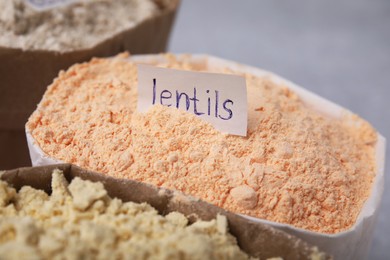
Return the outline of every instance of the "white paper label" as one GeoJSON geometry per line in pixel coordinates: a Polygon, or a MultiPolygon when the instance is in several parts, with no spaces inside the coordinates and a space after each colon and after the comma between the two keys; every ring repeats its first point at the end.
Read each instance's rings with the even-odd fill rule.
{"type": "Polygon", "coordinates": [[[160,104],[165,106],[178,108],[194,114],[213,125],[219,131],[236,135],[247,136],[247,97],[246,82],[244,77],[233,75],[188,71],[172,69],[160,68],[147,65],[138,65],[138,110],[145,113],[151,106],[160,104]]]}
{"type": "Polygon", "coordinates": [[[80,1],[78,0],[25,0],[26,3],[33,8],[39,11],[42,11],[54,8],[63,6],[68,5],[77,1],[80,1]]]}

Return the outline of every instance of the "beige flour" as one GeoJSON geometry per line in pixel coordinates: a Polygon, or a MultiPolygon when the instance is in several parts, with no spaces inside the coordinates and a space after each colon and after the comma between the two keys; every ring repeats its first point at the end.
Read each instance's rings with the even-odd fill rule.
{"type": "MultiPolygon", "coordinates": [[[[348,229],[354,224],[363,204],[370,194],[375,168],[374,164],[376,133],[369,124],[357,117],[341,120],[329,119],[307,108],[294,93],[283,86],[274,84],[268,79],[245,74],[248,88],[248,136],[244,137],[221,134],[210,125],[193,115],[174,109],[155,105],[146,115],[135,112],[137,101],[137,82],[136,65],[122,60],[95,59],[88,63],[76,65],[61,74],[48,89],[37,109],[28,121],[27,126],[40,147],[51,157],[120,178],[129,178],[181,191],[200,198],[231,211],[324,233],[335,233],[348,229]]],[[[187,61],[179,62],[172,56],[167,56],[169,61],[159,66],[197,70],[205,68],[191,66],[187,61]]]]}
{"type": "Polygon", "coordinates": [[[0,46],[20,48],[27,50],[44,50],[67,51],[92,47],[97,44],[119,32],[133,27],[138,23],[150,17],[158,12],[158,8],[153,0],[79,0],[74,3],[44,11],[38,11],[26,4],[24,0],[4,0],[0,2],[0,46]]]}
{"type": "Polygon", "coordinates": [[[51,196],[40,190],[34,189],[25,185],[18,193],[4,182],[0,180],[0,259],[62,259],[236,259],[251,259],[238,246],[236,240],[227,230],[227,220],[225,216],[218,215],[216,219],[209,221],[198,221],[189,225],[186,217],[180,213],[173,212],[165,216],[159,215],[156,210],[146,203],[140,204],[110,198],[101,183],[94,183],[75,178],[69,185],[59,170],[53,172],[52,187],[53,192],[51,196]]]}

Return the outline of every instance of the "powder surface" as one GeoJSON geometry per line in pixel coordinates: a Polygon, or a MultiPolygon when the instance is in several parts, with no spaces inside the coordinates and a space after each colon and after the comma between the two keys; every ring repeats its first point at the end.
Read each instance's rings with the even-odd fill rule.
{"type": "Polygon", "coordinates": [[[53,172],[51,196],[40,190],[25,186],[18,192],[5,182],[0,181],[0,259],[200,259],[252,259],[239,248],[235,239],[228,231],[227,217],[219,215],[211,221],[197,221],[189,226],[187,218],[179,212],[173,212],[165,216],[159,215],[155,209],[146,203],[139,204],[131,202],[123,202],[118,199],[109,197],[102,183],[94,183],[75,178],[69,185],[59,170],[53,172]]]}
{"type": "MultiPolygon", "coordinates": [[[[352,118],[334,119],[327,118],[307,108],[298,96],[284,86],[275,84],[267,77],[261,78],[248,74],[241,74],[246,77],[248,89],[248,136],[244,137],[222,134],[196,116],[171,108],[156,105],[145,114],[136,113],[137,93],[137,82],[136,65],[118,58],[113,60],[95,59],[88,63],[76,65],[61,74],[48,89],[37,109],[26,124],[32,135],[44,152],[57,159],[120,178],[129,178],[184,192],[207,201],[231,211],[323,233],[336,233],[350,228],[355,222],[364,202],[369,196],[375,172],[374,151],[377,135],[369,124],[356,116],[352,118]]],[[[167,56],[167,62],[158,65],[164,67],[198,70],[206,70],[200,66],[193,66],[187,61],[177,61],[174,56],[167,56]]],[[[218,70],[214,72],[235,73],[226,69],[218,70]]]]}
{"type": "Polygon", "coordinates": [[[6,1],[0,1],[0,46],[20,48],[27,50],[45,50],[66,51],[85,48],[89,48],[122,31],[133,27],[140,22],[159,12],[157,5],[151,0],[79,0],[70,4],[44,11],[38,11],[29,6],[24,0],[8,0],[6,1]]]}

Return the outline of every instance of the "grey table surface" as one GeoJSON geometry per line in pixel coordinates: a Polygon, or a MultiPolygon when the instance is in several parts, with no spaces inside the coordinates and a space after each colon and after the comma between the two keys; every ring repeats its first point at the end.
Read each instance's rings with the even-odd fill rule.
{"type": "MultiPolygon", "coordinates": [[[[181,8],[172,35],[169,50],[175,53],[205,53],[270,70],[358,114],[367,120],[386,137],[390,139],[390,0],[384,0],[269,0],[247,0],[243,1],[233,0],[182,0],[181,8]]],[[[384,194],[369,259],[390,259],[390,205],[390,179],[386,177],[384,194]]],[[[385,161],[390,163],[390,150],[385,161]]],[[[385,172],[390,173],[389,166],[385,172]]]]}

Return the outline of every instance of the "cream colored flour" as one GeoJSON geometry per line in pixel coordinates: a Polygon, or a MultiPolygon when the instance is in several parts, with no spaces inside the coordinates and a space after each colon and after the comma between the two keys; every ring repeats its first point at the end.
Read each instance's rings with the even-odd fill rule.
{"type": "MultiPolygon", "coordinates": [[[[193,115],[171,108],[155,106],[146,114],[135,113],[137,101],[137,82],[136,65],[119,59],[109,60],[95,59],[88,63],[76,65],[61,74],[48,89],[37,109],[28,121],[27,126],[39,146],[51,157],[120,178],[129,178],[181,191],[207,201],[231,211],[273,221],[291,224],[297,227],[324,233],[336,233],[350,228],[355,222],[364,202],[369,196],[375,172],[374,164],[376,133],[369,124],[357,117],[339,120],[329,119],[307,108],[296,95],[284,86],[274,84],[267,78],[259,78],[245,73],[248,89],[248,136],[244,137],[221,134],[210,125],[193,115]]],[[[168,56],[168,62],[158,65],[165,67],[200,70],[205,68],[191,66],[187,61],[179,62],[172,56],[168,56]]],[[[235,73],[225,69],[217,72],[235,73]]]]}
{"type": "Polygon", "coordinates": [[[19,48],[26,50],[44,50],[67,51],[92,47],[106,39],[122,31],[133,27],[140,22],[152,16],[158,12],[158,8],[152,0],[79,0],[74,3],[44,11],[38,11],[26,4],[24,0],[4,0],[0,2],[0,46],[19,48]]]}
{"type": "Polygon", "coordinates": [[[216,219],[209,221],[198,221],[188,226],[188,219],[180,213],[173,212],[165,216],[159,215],[157,211],[146,203],[140,204],[110,198],[101,183],[94,183],[75,178],[69,185],[59,170],[53,172],[52,187],[53,191],[51,197],[42,191],[25,186],[18,192],[3,181],[0,181],[0,259],[200,259],[252,259],[240,250],[234,237],[228,233],[227,220],[225,216],[218,215],[216,219]]]}

